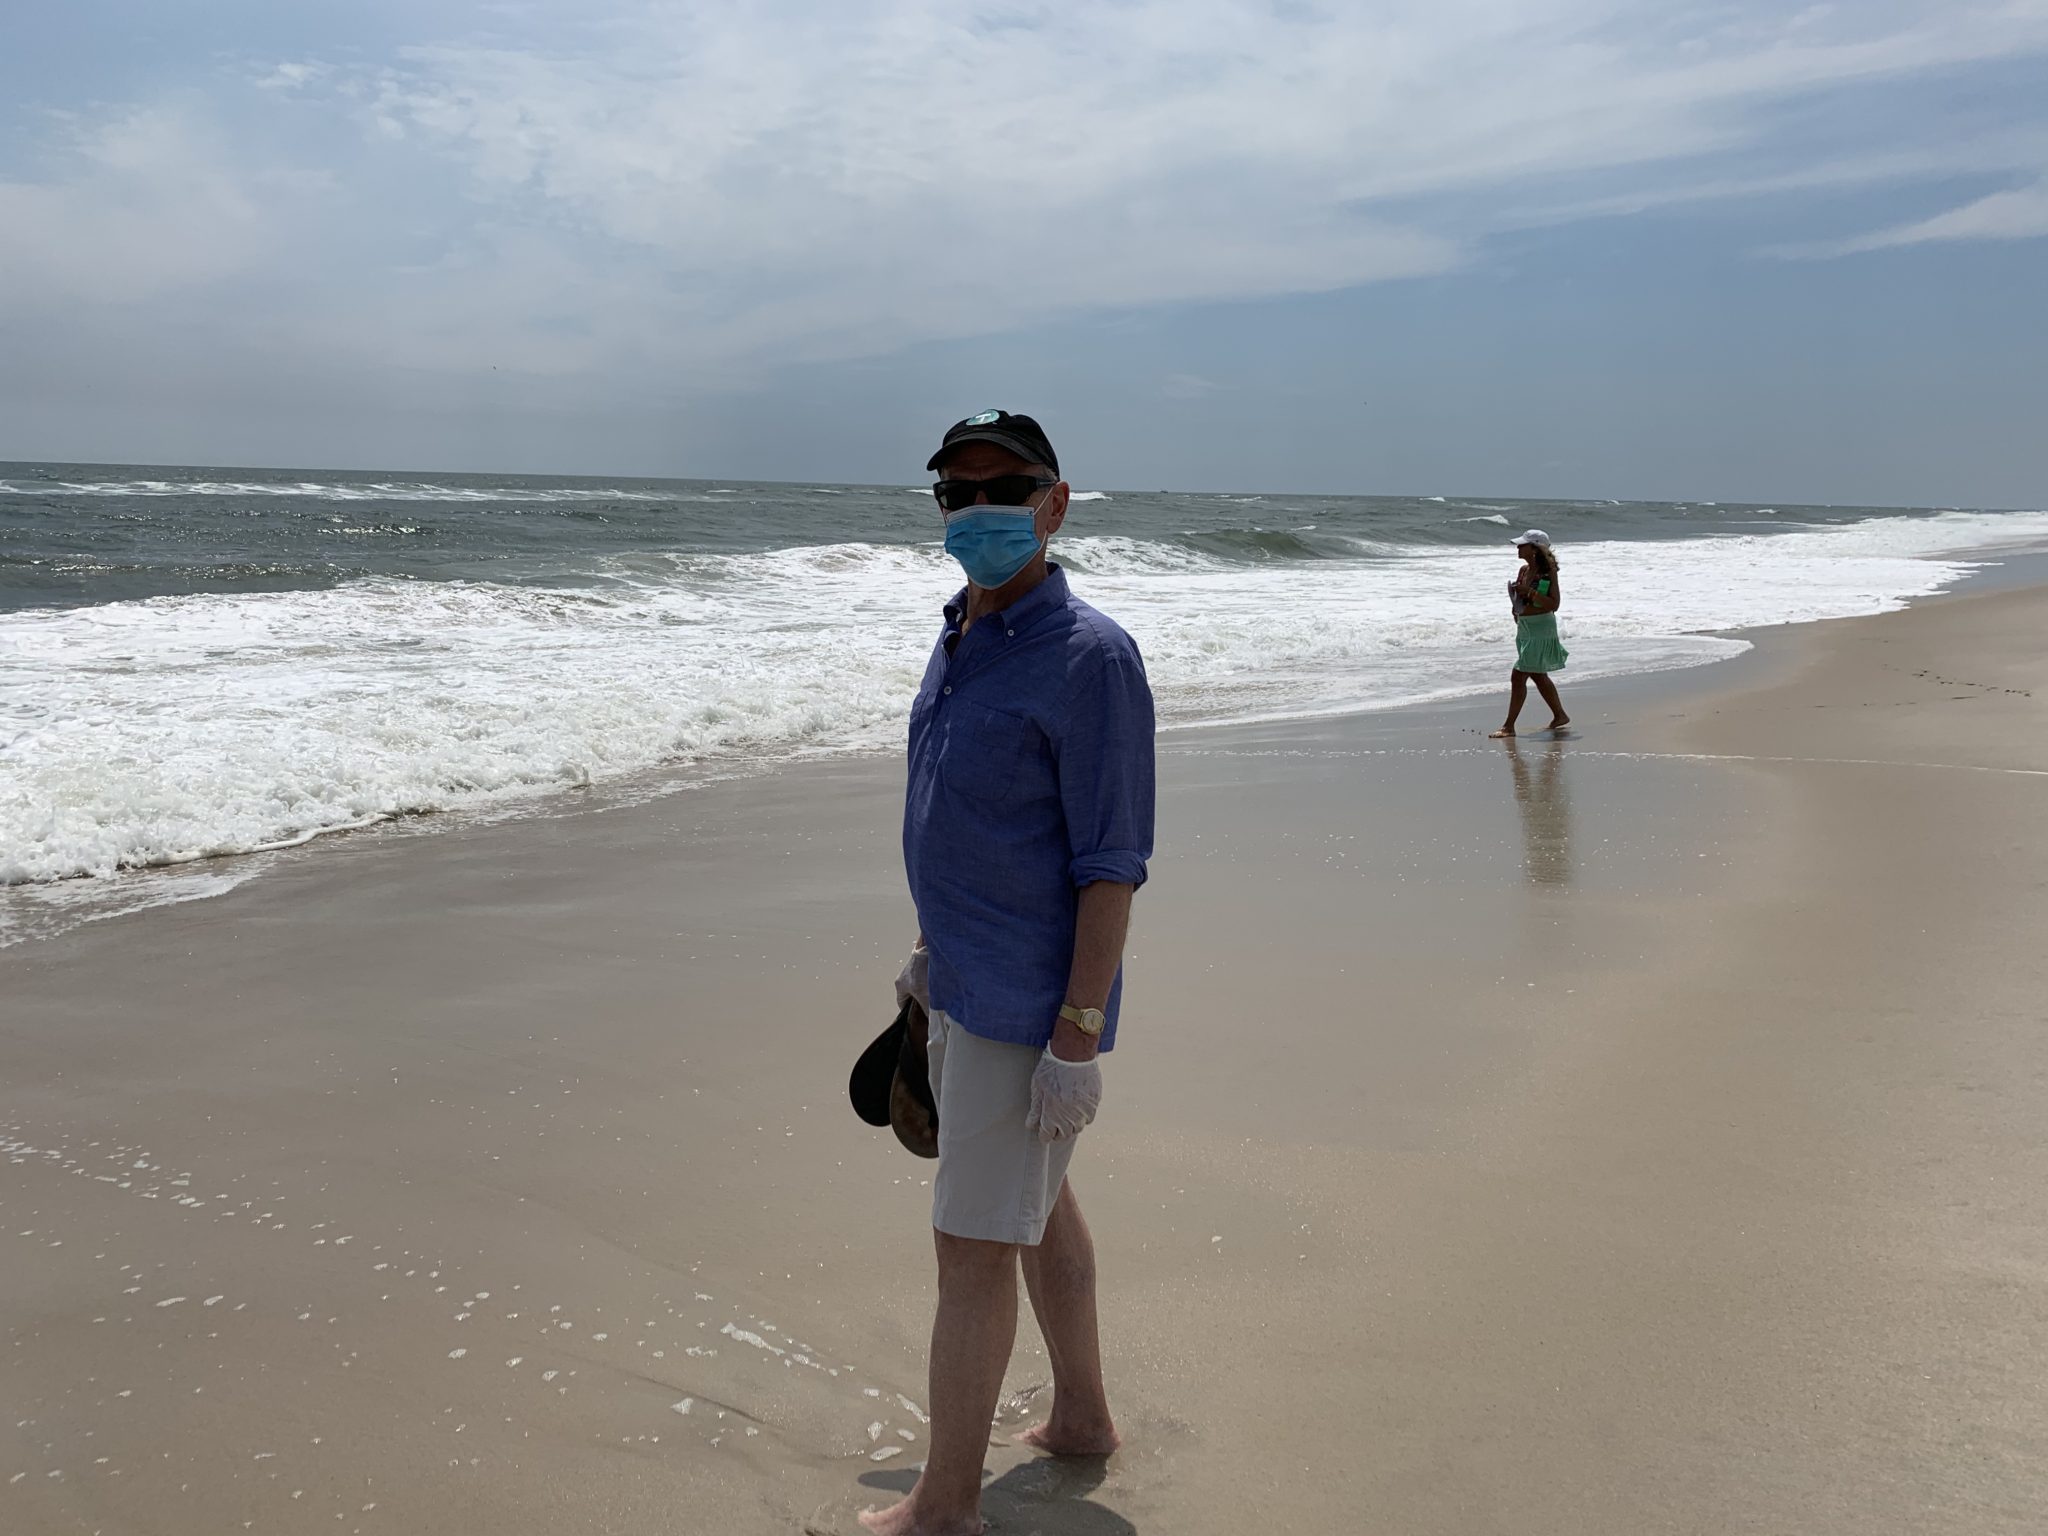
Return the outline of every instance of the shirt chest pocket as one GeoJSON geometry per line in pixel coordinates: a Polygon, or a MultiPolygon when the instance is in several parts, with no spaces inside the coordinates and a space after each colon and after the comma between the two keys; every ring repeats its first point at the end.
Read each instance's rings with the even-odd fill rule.
{"type": "Polygon", "coordinates": [[[1011,797],[1020,777],[1020,769],[1038,757],[1041,737],[1037,726],[1023,718],[975,704],[962,702],[950,705],[941,764],[941,775],[948,788],[978,800],[997,801],[1011,797]]]}
{"type": "Polygon", "coordinates": [[[909,715],[908,736],[911,750],[914,754],[931,724],[938,696],[936,689],[927,685],[921,688],[913,700],[909,715]]]}

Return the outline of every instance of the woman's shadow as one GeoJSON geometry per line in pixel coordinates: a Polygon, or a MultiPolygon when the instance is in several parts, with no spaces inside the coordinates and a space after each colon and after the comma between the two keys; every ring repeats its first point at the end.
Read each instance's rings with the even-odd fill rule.
{"type": "Polygon", "coordinates": [[[1571,818],[1564,766],[1566,750],[1561,741],[1548,742],[1533,765],[1514,737],[1504,740],[1513,776],[1514,796],[1523,834],[1525,877],[1536,886],[1565,886],[1572,883],[1571,818]]]}

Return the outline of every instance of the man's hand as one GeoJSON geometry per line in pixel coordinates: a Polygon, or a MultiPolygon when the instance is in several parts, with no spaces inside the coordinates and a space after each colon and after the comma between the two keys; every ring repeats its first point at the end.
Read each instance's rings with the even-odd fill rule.
{"type": "Polygon", "coordinates": [[[929,951],[921,940],[914,948],[896,980],[896,998],[899,1009],[906,999],[915,999],[926,1014],[930,1014],[928,974],[929,951]]]}
{"type": "Polygon", "coordinates": [[[1049,1048],[1042,1055],[1032,1078],[1026,1128],[1035,1131],[1043,1142],[1051,1143],[1076,1138],[1094,1119],[1101,1102],[1102,1086],[1100,1067],[1096,1061],[1068,1062],[1054,1055],[1049,1048]]]}

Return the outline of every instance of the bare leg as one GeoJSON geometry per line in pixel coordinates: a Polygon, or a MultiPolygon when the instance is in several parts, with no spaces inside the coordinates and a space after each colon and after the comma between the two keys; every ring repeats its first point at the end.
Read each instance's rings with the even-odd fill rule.
{"type": "Polygon", "coordinates": [[[1511,688],[1510,705],[1504,726],[1490,735],[1495,739],[1511,737],[1515,734],[1515,723],[1526,701],[1529,674],[1516,669],[1511,672],[1511,688]]]}
{"type": "Polygon", "coordinates": [[[978,1508],[990,1428],[1013,1345],[1017,1321],[1016,1246],[962,1238],[934,1231],[940,1281],[930,1360],[931,1440],[927,1465],[909,1496],[887,1509],[860,1515],[862,1526],[883,1536],[976,1536],[984,1529],[978,1508]]]}
{"type": "Polygon", "coordinates": [[[1039,1247],[1020,1249],[1026,1288],[1052,1363],[1054,1394],[1049,1420],[1018,1435],[1018,1441],[1055,1455],[1100,1456],[1116,1451],[1121,1442],[1110,1416],[1102,1374],[1096,1300],[1096,1267],[1092,1238],[1069,1183],[1063,1182],[1039,1247]]]}
{"type": "Polygon", "coordinates": [[[1555,685],[1547,674],[1533,674],[1536,686],[1545,703],[1550,707],[1553,717],[1547,728],[1554,730],[1563,728],[1569,724],[1569,718],[1565,712],[1555,685]]]}

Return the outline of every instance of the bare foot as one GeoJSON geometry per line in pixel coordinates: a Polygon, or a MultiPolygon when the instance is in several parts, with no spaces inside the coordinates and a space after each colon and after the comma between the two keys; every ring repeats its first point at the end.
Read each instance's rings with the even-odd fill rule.
{"type": "Polygon", "coordinates": [[[917,1492],[913,1493],[888,1509],[863,1511],[856,1517],[863,1528],[880,1536],[981,1536],[987,1527],[978,1514],[949,1520],[928,1517],[918,1508],[917,1492]]]}
{"type": "Polygon", "coordinates": [[[1098,1457],[1110,1455],[1120,1448],[1121,1440],[1113,1425],[1105,1421],[1097,1426],[1080,1427],[1060,1423],[1055,1419],[1022,1431],[1014,1437],[1016,1442],[1054,1456],[1073,1457],[1098,1457]]]}
{"type": "Polygon", "coordinates": [[[1569,716],[1560,715],[1552,720],[1546,728],[1551,731],[1560,731],[1569,726],[1570,720],[1569,716]]]}
{"type": "Polygon", "coordinates": [[[1489,739],[1507,739],[1515,737],[1516,733],[1513,729],[1504,727],[1489,733],[1489,739]]]}

